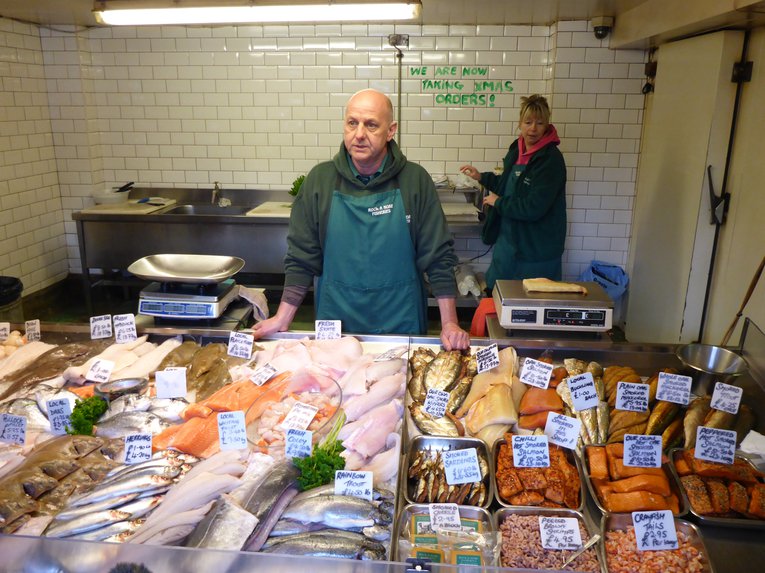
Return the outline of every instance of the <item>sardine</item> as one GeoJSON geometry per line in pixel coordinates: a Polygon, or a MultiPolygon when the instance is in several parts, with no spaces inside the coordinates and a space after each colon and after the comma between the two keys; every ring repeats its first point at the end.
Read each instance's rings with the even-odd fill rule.
{"type": "Polygon", "coordinates": [[[349,527],[365,527],[377,524],[389,524],[391,520],[387,513],[379,510],[373,503],[363,499],[348,496],[326,495],[299,501],[288,506],[283,513],[281,517],[305,522],[324,523],[327,527],[342,529],[349,527]]]}
{"type": "Polygon", "coordinates": [[[281,542],[262,551],[265,553],[325,557],[364,560],[383,560],[386,556],[385,547],[380,543],[361,536],[361,540],[352,540],[332,534],[325,535],[315,533],[311,534],[299,534],[295,539],[286,538],[281,542]]]}
{"type": "Polygon", "coordinates": [[[170,487],[173,483],[172,479],[154,475],[149,476],[142,476],[110,484],[103,487],[99,487],[87,493],[71,498],[69,506],[74,507],[91,504],[122,495],[135,492],[144,493],[151,491],[166,489],[170,487]]]}
{"type": "Polygon", "coordinates": [[[736,421],[733,429],[737,435],[737,444],[740,444],[741,442],[755,425],[756,421],[756,416],[750,407],[744,404],[741,404],[738,412],[736,421]]]}
{"type": "Polygon", "coordinates": [[[673,402],[659,401],[655,406],[651,412],[646,426],[645,435],[661,435],[666,428],[674,419],[680,411],[680,405],[673,402]]]}
{"type": "Polygon", "coordinates": [[[432,361],[427,364],[423,377],[422,384],[422,389],[419,397],[413,397],[421,402],[424,402],[428,389],[436,389],[448,392],[456,385],[465,366],[463,362],[463,355],[462,351],[449,351],[441,350],[432,361]]]}
{"type": "Polygon", "coordinates": [[[409,407],[410,412],[412,419],[417,427],[423,434],[450,437],[457,437],[464,436],[464,428],[459,420],[453,417],[446,416],[437,419],[430,416],[424,409],[423,404],[414,401],[409,407]]]}
{"type": "Polygon", "coordinates": [[[157,416],[149,412],[134,411],[132,412],[122,412],[111,417],[104,421],[99,421],[95,427],[95,435],[99,437],[110,438],[121,438],[131,434],[149,434],[154,435],[158,434],[170,425],[157,416]]]}
{"type": "Polygon", "coordinates": [[[185,547],[192,547],[214,549],[240,550],[243,546],[255,528],[258,522],[257,518],[234,501],[230,496],[223,494],[208,513],[197,525],[184,543],[185,547]]]}
{"type": "Polygon", "coordinates": [[[607,442],[610,419],[610,410],[607,402],[603,401],[599,401],[596,410],[597,423],[598,439],[598,443],[602,444],[607,442]]]}
{"type": "Polygon", "coordinates": [[[689,449],[695,447],[697,430],[698,426],[701,425],[711,408],[711,396],[704,396],[697,398],[691,402],[685,414],[683,422],[684,434],[684,448],[689,449]]]}

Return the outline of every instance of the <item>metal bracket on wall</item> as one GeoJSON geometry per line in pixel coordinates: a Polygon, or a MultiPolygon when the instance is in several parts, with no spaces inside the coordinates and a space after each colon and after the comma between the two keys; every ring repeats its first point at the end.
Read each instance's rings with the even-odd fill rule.
{"type": "Polygon", "coordinates": [[[752,77],[753,65],[753,61],[744,61],[742,62],[734,62],[733,67],[731,81],[734,83],[750,82],[752,77]]]}

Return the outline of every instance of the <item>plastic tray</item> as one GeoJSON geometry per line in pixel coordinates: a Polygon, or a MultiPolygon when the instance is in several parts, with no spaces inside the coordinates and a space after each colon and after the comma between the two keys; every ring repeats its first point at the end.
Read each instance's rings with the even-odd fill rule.
{"type": "Polygon", "coordinates": [[[145,280],[164,282],[175,282],[205,284],[218,283],[233,276],[243,268],[244,260],[238,257],[228,256],[188,254],[157,254],[144,257],[132,263],[127,270],[134,275],[145,280]]]}
{"type": "MultiPolygon", "coordinates": [[[[586,497],[586,493],[585,478],[581,463],[577,455],[570,449],[563,448],[566,454],[567,460],[575,466],[579,474],[580,482],[579,505],[574,509],[581,512],[584,508],[586,497]]],[[[510,504],[501,497],[497,483],[496,478],[498,454],[500,445],[506,441],[503,438],[495,442],[492,451],[492,458],[493,462],[492,471],[492,485],[495,495],[496,500],[502,507],[535,507],[533,506],[521,506],[510,504]]],[[[564,510],[569,508],[560,508],[564,510]]]]}
{"type": "MultiPolygon", "coordinates": [[[[675,449],[670,452],[671,469],[673,477],[678,485],[685,504],[689,512],[700,524],[714,526],[733,528],[754,529],[765,529],[765,520],[729,517],[707,516],[696,513],[690,503],[676,469],[674,461],[676,455],[681,455],[682,449],[675,449]]],[[[758,471],[755,465],[749,460],[742,456],[735,456],[740,459],[750,464],[755,471],[758,471]]]]}

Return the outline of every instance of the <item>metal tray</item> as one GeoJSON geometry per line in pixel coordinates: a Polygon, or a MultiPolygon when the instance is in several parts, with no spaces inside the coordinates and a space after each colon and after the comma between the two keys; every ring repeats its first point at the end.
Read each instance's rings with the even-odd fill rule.
{"type": "MultiPolygon", "coordinates": [[[[674,518],[676,531],[681,532],[688,536],[692,544],[704,557],[704,563],[700,573],[714,573],[714,567],[709,556],[709,552],[705,544],[699,528],[695,525],[683,519],[674,518]]],[[[624,514],[611,514],[603,516],[601,522],[601,533],[603,537],[601,543],[602,557],[602,561],[606,570],[608,569],[607,561],[606,542],[606,532],[613,530],[623,530],[628,528],[632,523],[632,518],[631,514],[622,513],[624,514]]]]}
{"type": "MultiPolygon", "coordinates": [[[[676,474],[669,463],[664,463],[662,466],[669,481],[671,491],[678,497],[680,514],[675,515],[676,518],[686,516],[688,512],[688,502],[677,479],[676,474]]],[[[586,446],[581,458],[582,469],[589,493],[602,515],[622,515],[620,514],[612,514],[604,507],[590,479],[590,472],[586,449],[591,447],[603,445],[599,444],[592,444],[586,446]]]]}
{"type": "MultiPolygon", "coordinates": [[[[500,445],[505,442],[504,438],[496,441],[492,449],[492,456],[493,464],[491,473],[492,477],[492,485],[495,495],[495,499],[501,506],[509,508],[515,508],[536,507],[534,506],[520,506],[511,504],[505,501],[500,495],[496,480],[497,464],[499,449],[500,445]]],[[[580,502],[576,510],[581,512],[584,508],[586,498],[585,479],[581,463],[578,457],[571,449],[563,448],[568,461],[576,468],[579,474],[580,482],[580,489],[579,496],[580,502]]],[[[560,508],[564,510],[569,508],[560,508]]]]}
{"type": "Polygon", "coordinates": [[[421,450],[436,450],[443,451],[476,448],[477,452],[484,455],[488,465],[488,471],[483,481],[487,493],[485,501],[481,506],[485,508],[489,506],[494,497],[493,492],[491,474],[493,462],[485,442],[476,438],[453,438],[430,436],[417,436],[411,440],[401,473],[404,484],[404,496],[407,503],[412,504],[416,503],[414,496],[416,489],[417,479],[408,477],[408,471],[417,452],[421,450]]]}
{"type": "MultiPolygon", "coordinates": [[[[494,514],[494,521],[496,530],[498,534],[498,545],[502,546],[502,539],[500,531],[500,526],[509,515],[527,515],[547,517],[556,517],[575,518],[581,521],[584,525],[590,537],[600,532],[593,527],[589,525],[582,512],[580,511],[563,508],[559,509],[553,508],[512,506],[498,509],[494,514]]],[[[597,542],[593,548],[596,552],[596,556],[602,573],[606,573],[605,561],[600,548],[602,540],[597,542]]],[[[498,558],[501,567],[501,553],[498,558]]],[[[586,539],[582,541],[586,544],[586,539]]]]}
{"type": "Polygon", "coordinates": [[[206,284],[218,283],[233,276],[243,268],[244,260],[238,257],[230,256],[187,254],[157,254],[144,257],[132,263],[127,270],[134,275],[145,280],[164,282],[172,282],[206,284]]]}
{"type": "MultiPolygon", "coordinates": [[[[399,544],[402,535],[407,529],[407,525],[412,515],[425,514],[429,513],[428,504],[408,504],[402,508],[399,514],[394,527],[395,541],[392,545],[391,553],[392,551],[391,559],[395,561],[406,561],[406,556],[401,554],[399,544]]],[[[491,515],[486,509],[473,506],[459,505],[458,509],[461,518],[480,520],[483,525],[483,534],[491,534],[495,532],[494,521],[491,515]]]]}
{"type": "MultiPolygon", "coordinates": [[[[682,453],[683,449],[673,449],[669,454],[671,463],[670,467],[674,478],[679,487],[679,489],[690,514],[702,525],[707,525],[731,528],[754,529],[765,529],[765,520],[729,517],[707,516],[696,513],[691,505],[676,469],[674,461],[676,456],[682,453]]],[[[755,465],[748,458],[741,456],[735,456],[740,459],[750,464],[755,471],[758,471],[755,465]]]]}

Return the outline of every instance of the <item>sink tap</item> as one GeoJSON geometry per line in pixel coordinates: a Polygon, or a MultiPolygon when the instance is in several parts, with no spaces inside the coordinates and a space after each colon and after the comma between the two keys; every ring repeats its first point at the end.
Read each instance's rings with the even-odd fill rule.
{"type": "Polygon", "coordinates": [[[215,181],[217,182],[214,182],[214,187],[212,191],[211,204],[213,205],[217,205],[218,203],[218,198],[222,190],[219,182],[215,181]]]}

